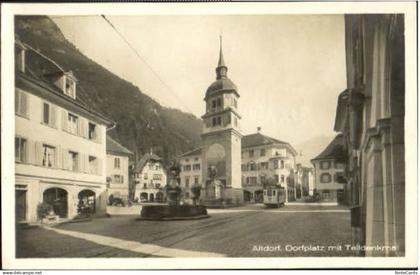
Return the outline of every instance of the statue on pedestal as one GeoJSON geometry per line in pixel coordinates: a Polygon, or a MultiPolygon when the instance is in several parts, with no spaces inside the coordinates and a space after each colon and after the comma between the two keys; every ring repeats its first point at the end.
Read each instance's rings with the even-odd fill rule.
{"type": "Polygon", "coordinates": [[[182,189],[181,191],[180,182],[180,176],[179,178],[180,171],[180,167],[174,162],[172,162],[171,166],[169,169],[168,177],[168,181],[165,190],[166,188],[166,194],[168,201],[168,205],[179,205],[182,189]]]}

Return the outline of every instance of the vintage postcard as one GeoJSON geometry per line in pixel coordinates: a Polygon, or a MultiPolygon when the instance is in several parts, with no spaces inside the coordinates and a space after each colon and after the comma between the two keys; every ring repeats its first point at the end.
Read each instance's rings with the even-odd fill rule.
{"type": "Polygon", "coordinates": [[[151,3],[3,4],[1,9],[2,211],[2,263],[6,269],[120,269],[365,268],[417,268],[417,133],[416,2],[316,3],[151,3]]]}

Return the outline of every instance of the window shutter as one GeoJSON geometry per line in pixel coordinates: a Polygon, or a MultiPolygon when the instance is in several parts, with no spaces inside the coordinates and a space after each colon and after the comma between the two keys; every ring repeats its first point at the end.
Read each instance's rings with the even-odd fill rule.
{"type": "Polygon", "coordinates": [[[38,165],[42,165],[43,153],[43,147],[41,142],[36,142],[35,145],[35,164],[38,165]]]}
{"type": "Polygon", "coordinates": [[[51,104],[50,107],[50,125],[54,127],[57,127],[57,123],[56,119],[57,115],[56,116],[57,111],[57,107],[56,106],[51,104]]]}
{"type": "Polygon", "coordinates": [[[88,138],[88,134],[86,133],[88,133],[87,126],[87,120],[83,118],[81,119],[82,127],[82,135],[84,138],[88,138]]]}
{"type": "Polygon", "coordinates": [[[56,160],[55,158],[56,164],[56,168],[61,168],[59,169],[63,168],[62,159],[62,155],[61,157],[62,153],[61,146],[59,145],[57,145],[55,150],[56,152],[56,160]]]}
{"type": "Polygon", "coordinates": [[[97,169],[96,174],[98,175],[102,175],[102,159],[100,159],[98,158],[97,160],[96,171],[97,169]]]}
{"type": "Polygon", "coordinates": [[[99,143],[102,143],[102,127],[99,125],[97,125],[96,128],[96,136],[95,140],[99,143]]]}
{"type": "Polygon", "coordinates": [[[89,156],[88,154],[84,155],[84,154],[82,155],[83,161],[83,172],[86,173],[90,173],[89,168],[89,156]]]}
{"type": "Polygon", "coordinates": [[[61,148],[61,165],[62,169],[67,169],[66,159],[67,157],[67,150],[65,148],[61,148]]]}
{"type": "Polygon", "coordinates": [[[84,119],[79,117],[78,121],[79,125],[79,136],[84,137],[85,134],[83,133],[85,132],[84,127],[84,119]]]}
{"type": "Polygon", "coordinates": [[[26,93],[22,92],[18,93],[20,94],[20,113],[25,116],[29,115],[28,114],[28,98],[26,93]]]}
{"type": "Polygon", "coordinates": [[[56,168],[60,168],[61,164],[60,163],[60,145],[56,145],[54,151],[54,162],[53,167],[56,168]]]}
{"type": "Polygon", "coordinates": [[[20,113],[19,106],[20,106],[19,102],[20,104],[20,94],[21,94],[16,88],[15,90],[15,113],[20,113]]]}
{"type": "Polygon", "coordinates": [[[26,145],[26,150],[25,155],[26,159],[25,161],[29,164],[36,164],[35,159],[35,145],[33,141],[31,140],[27,140],[26,145]]]}
{"type": "Polygon", "coordinates": [[[84,167],[85,159],[85,155],[81,153],[79,153],[78,156],[78,172],[83,173],[85,172],[84,167]]]}
{"type": "Polygon", "coordinates": [[[68,131],[68,127],[67,125],[68,119],[68,115],[67,111],[63,109],[61,113],[62,119],[62,130],[67,131],[68,131]]]}
{"type": "Polygon", "coordinates": [[[81,136],[81,118],[78,118],[76,121],[76,134],[79,136],[81,136]]]}

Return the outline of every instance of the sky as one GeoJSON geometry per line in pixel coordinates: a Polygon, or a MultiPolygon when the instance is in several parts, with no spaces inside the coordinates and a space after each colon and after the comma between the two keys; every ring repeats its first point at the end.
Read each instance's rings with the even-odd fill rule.
{"type": "Polygon", "coordinates": [[[319,136],[332,136],[338,94],[346,88],[344,34],[344,15],[163,15],[144,15],[142,16],[106,16],[141,56],[139,59],[134,52],[105,20],[99,16],[65,17],[51,17],[62,31],[66,38],[87,56],[122,78],[131,82],[162,105],[180,109],[200,117],[204,114],[205,106],[203,99],[207,88],[216,79],[215,70],[219,53],[219,35],[223,35],[223,52],[228,71],[228,77],[237,85],[240,96],[238,103],[241,116],[242,134],[256,133],[258,127],[262,128],[262,133],[289,142],[294,145],[319,136]]]}

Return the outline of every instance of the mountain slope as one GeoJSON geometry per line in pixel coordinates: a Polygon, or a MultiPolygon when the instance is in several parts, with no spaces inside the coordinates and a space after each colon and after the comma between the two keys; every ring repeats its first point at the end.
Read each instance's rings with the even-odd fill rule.
{"type": "Polygon", "coordinates": [[[74,45],[67,41],[58,27],[50,18],[43,16],[15,16],[15,32],[19,39],[55,61],[66,70],[71,70],[79,81],[77,88],[77,96],[85,102],[88,106],[115,121],[117,125],[109,134],[123,145],[139,156],[147,152],[153,147],[154,152],[162,156],[166,162],[176,155],[191,149],[199,144],[202,124],[200,119],[191,114],[174,109],[164,107],[148,96],[142,93],[139,88],[115,75],[80,52],[74,45]]]}
{"type": "Polygon", "coordinates": [[[302,163],[303,165],[312,167],[310,160],[314,158],[324,150],[327,146],[334,138],[336,136],[317,136],[299,144],[295,147],[299,154],[295,161],[298,163],[302,163]]]}

